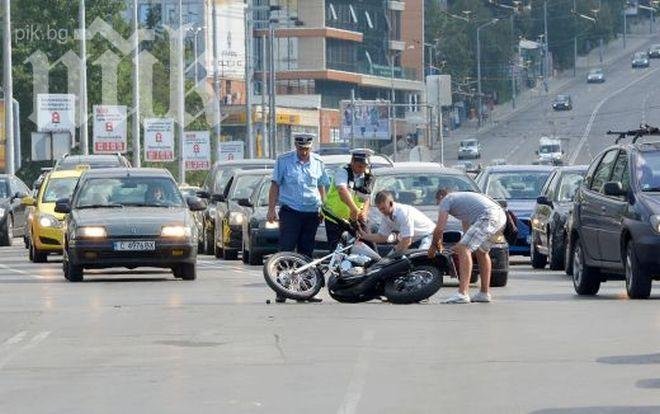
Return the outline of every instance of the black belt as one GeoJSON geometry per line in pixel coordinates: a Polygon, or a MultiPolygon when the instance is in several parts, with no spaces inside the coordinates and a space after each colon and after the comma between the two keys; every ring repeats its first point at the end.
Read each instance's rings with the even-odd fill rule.
{"type": "Polygon", "coordinates": [[[291,213],[304,214],[317,215],[320,213],[316,212],[309,212],[299,211],[292,208],[287,205],[281,205],[280,207],[280,211],[293,212],[291,213]]]}

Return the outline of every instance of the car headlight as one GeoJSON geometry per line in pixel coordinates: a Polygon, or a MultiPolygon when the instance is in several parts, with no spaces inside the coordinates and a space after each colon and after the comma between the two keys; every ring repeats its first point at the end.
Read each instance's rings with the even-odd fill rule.
{"type": "Polygon", "coordinates": [[[163,226],[161,229],[161,237],[176,238],[182,238],[191,236],[191,228],[184,226],[163,226]]]}
{"type": "Polygon", "coordinates": [[[660,215],[652,215],[650,218],[650,223],[653,229],[656,233],[660,233],[660,215]]]}
{"type": "Polygon", "coordinates": [[[243,213],[239,212],[230,212],[229,217],[229,224],[232,225],[240,225],[244,222],[244,217],[243,213]]]}
{"type": "Polygon", "coordinates": [[[268,229],[275,229],[279,228],[279,222],[277,221],[272,222],[266,221],[264,225],[265,228],[268,229]]]}
{"type": "Polygon", "coordinates": [[[107,236],[107,232],[104,227],[96,226],[88,226],[84,227],[79,227],[77,230],[77,237],[82,238],[104,238],[107,236]]]}
{"type": "Polygon", "coordinates": [[[61,226],[61,222],[56,218],[52,216],[48,215],[41,215],[39,218],[39,224],[41,227],[50,228],[56,228],[61,226]]]}

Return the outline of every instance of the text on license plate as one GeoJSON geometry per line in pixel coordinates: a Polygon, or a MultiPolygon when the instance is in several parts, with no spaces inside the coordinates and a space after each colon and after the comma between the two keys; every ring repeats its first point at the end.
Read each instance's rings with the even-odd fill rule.
{"type": "Polygon", "coordinates": [[[119,242],[114,242],[114,251],[151,251],[155,250],[155,241],[123,241],[119,242]]]}

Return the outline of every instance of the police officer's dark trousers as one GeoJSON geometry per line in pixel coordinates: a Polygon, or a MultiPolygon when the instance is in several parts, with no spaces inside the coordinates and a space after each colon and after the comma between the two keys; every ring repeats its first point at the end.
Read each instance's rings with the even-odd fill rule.
{"type": "Polygon", "coordinates": [[[316,212],[303,212],[295,210],[287,206],[281,206],[279,213],[280,222],[279,251],[296,251],[301,254],[312,257],[315,243],[315,237],[319,224],[319,214],[316,212]]]}

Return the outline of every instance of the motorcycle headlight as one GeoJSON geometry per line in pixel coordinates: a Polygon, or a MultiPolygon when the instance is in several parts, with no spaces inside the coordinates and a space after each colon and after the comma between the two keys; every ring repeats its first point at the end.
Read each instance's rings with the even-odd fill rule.
{"type": "Polygon", "coordinates": [[[104,238],[107,236],[107,232],[104,227],[96,226],[86,226],[84,227],[78,227],[76,235],[80,238],[104,238]]]}
{"type": "Polygon", "coordinates": [[[164,226],[161,230],[161,236],[171,238],[182,238],[191,236],[191,231],[190,227],[182,226],[164,226]]]}
{"type": "Polygon", "coordinates": [[[39,219],[39,224],[41,227],[50,228],[55,228],[60,227],[61,223],[58,219],[52,216],[48,215],[41,215],[39,219]]]}
{"type": "Polygon", "coordinates": [[[660,233],[660,215],[652,215],[650,218],[650,223],[653,229],[656,233],[660,233]]]}
{"type": "Polygon", "coordinates": [[[243,213],[239,212],[231,212],[229,215],[229,224],[232,225],[240,225],[244,222],[244,217],[243,213]]]}
{"type": "Polygon", "coordinates": [[[275,229],[279,228],[279,222],[277,221],[272,222],[266,221],[264,225],[265,228],[268,229],[275,229]]]}

